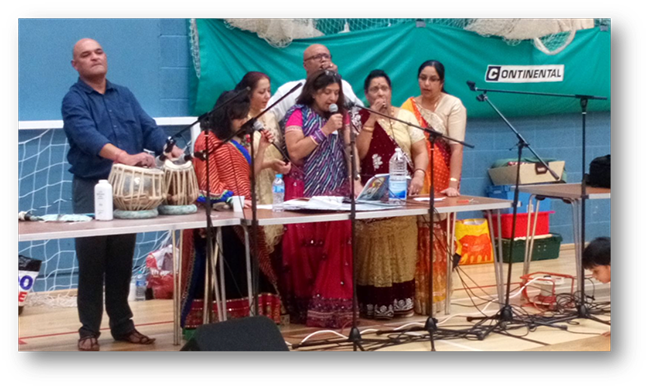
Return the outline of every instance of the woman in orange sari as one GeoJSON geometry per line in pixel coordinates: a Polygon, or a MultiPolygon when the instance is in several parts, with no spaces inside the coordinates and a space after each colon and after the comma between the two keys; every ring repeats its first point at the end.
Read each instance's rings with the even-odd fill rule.
{"type": "MultiPolygon", "coordinates": [[[[450,137],[463,141],[465,136],[466,118],[466,109],[458,98],[446,93],[444,88],[445,78],[445,67],[437,60],[428,60],[419,67],[418,80],[421,96],[408,98],[401,107],[412,112],[422,127],[430,127],[450,137]]],[[[438,138],[433,145],[427,140],[427,148],[430,159],[426,173],[422,194],[429,193],[432,182],[435,192],[447,196],[458,196],[463,156],[463,145],[438,138]]],[[[446,231],[448,219],[442,215],[434,220],[434,269],[433,296],[434,311],[440,311],[446,298],[447,270],[447,236],[446,231]]],[[[430,302],[429,289],[429,217],[419,217],[419,244],[416,274],[416,288],[415,313],[429,315],[430,302]]]]}

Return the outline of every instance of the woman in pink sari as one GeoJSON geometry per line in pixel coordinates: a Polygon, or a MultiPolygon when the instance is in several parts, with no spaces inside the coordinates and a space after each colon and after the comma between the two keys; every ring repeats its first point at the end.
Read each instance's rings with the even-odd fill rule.
{"type": "MultiPolygon", "coordinates": [[[[421,127],[430,127],[450,137],[464,141],[466,122],[466,109],[458,98],[446,93],[444,88],[445,78],[445,67],[437,60],[430,60],[423,63],[418,69],[418,80],[421,96],[408,98],[401,108],[408,110],[414,114],[421,127]]],[[[434,144],[426,142],[429,157],[431,161],[426,171],[422,194],[429,193],[432,181],[436,193],[447,196],[458,196],[463,156],[463,145],[438,138],[434,144]]],[[[416,296],[415,311],[419,314],[428,315],[430,310],[429,281],[429,217],[419,217],[419,255],[416,272],[416,296]]],[[[440,311],[446,296],[447,272],[447,217],[441,216],[433,222],[435,239],[434,244],[434,279],[433,286],[435,311],[440,311]]]]}
{"type": "MultiPolygon", "coordinates": [[[[349,117],[344,107],[344,96],[342,90],[341,77],[331,70],[320,70],[309,76],[295,105],[286,112],[285,142],[293,167],[285,179],[285,199],[319,196],[347,196],[350,192],[350,185],[355,183],[358,194],[362,188],[359,181],[351,179],[349,154],[350,140],[349,117]],[[337,114],[330,111],[331,104],[336,104],[338,108],[337,114]]],[[[283,299],[291,316],[291,323],[304,323],[308,326],[339,328],[352,323],[352,284],[351,227],[350,220],[324,223],[287,225],[283,239],[283,266],[282,281],[283,299]]]]}

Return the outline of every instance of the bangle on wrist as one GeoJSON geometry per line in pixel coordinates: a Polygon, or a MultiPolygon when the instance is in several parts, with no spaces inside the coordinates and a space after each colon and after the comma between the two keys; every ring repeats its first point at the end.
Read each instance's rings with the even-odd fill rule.
{"type": "Polygon", "coordinates": [[[364,132],[373,133],[374,129],[370,126],[363,126],[362,129],[364,132]]]}
{"type": "Polygon", "coordinates": [[[425,170],[421,168],[416,168],[414,171],[415,174],[418,170],[419,171],[423,172],[424,176],[425,174],[425,170]]]}
{"type": "Polygon", "coordinates": [[[319,144],[324,141],[327,137],[327,135],[320,129],[316,131],[311,135],[311,136],[316,143],[319,144]]]}
{"type": "Polygon", "coordinates": [[[457,182],[460,180],[456,179],[458,178],[450,177],[450,181],[453,182],[457,182]]]}

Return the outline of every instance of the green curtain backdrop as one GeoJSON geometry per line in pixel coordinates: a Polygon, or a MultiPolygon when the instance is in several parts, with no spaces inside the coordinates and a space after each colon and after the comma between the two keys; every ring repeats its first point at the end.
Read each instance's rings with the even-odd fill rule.
{"type": "MultiPolygon", "coordinates": [[[[494,117],[497,113],[486,103],[475,100],[478,93],[469,90],[465,81],[475,81],[478,88],[569,94],[582,94],[609,97],[606,101],[590,101],[588,111],[610,111],[611,54],[609,30],[603,31],[598,28],[578,31],[572,43],[559,54],[551,56],[538,51],[529,40],[512,47],[497,37],[483,37],[475,33],[448,26],[431,24],[418,28],[414,22],[387,27],[306,39],[295,40],[286,48],[274,48],[254,33],[226,27],[223,21],[218,19],[197,19],[196,23],[199,41],[201,77],[192,79],[193,114],[198,115],[209,111],[222,91],[232,89],[247,71],[261,71],[271,76],[273,92],[285,82],[305,78],[302,62],[304,49],[315,42],[328,46],[341,75],[352,85],[357,96],[366,102],[363,90],[364,77],[373,69],[384,69],[392,80],[392,104],[399,105],[408,97],[418,95],[417,70],[421,63],[429,59],[439,60],[446,66],[446,91],[460,98],[466,107],[469,117],[494,117]],[[538,83],[486,83],[485,78],[487,65],[564,65],[564,80],[560,82],[538,83]]],[[[489,99],[506,117],[547,115],[581,111],[578,99],[532,96],[498,93],[488,93],[489,99]]]]}

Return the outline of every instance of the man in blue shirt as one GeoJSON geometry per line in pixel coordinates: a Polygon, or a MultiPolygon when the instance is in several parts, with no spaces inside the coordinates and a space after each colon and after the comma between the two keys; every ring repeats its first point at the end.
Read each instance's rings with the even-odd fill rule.
{"type": "MultiPolygon", "coordinates": [[[[164,133],[150,116],[145,113],[128,88],[111,83],[106,79],[107,69],[106,55],[99,43],[91,39],[82,39],[74,45],[72,65],[79,75],[79,81],[72,86],[62,101],[62,112],[64,127],[70,146],[68,157],[73,175],[73,204],[75,213],[94,213],[94,187],[100,179],[108,179],[113,162],[132,166],[155,167],[155,158],[143,150],[148,149],[158,154],[162,153],[166,138],[164,133]]],[[[78,350],[99,350],[100,327],[103,311],[103,289],[105,280],[105,304],[112,336],[116,340],[139,344],[151,344],[156,340],[137,332],[132,319],[133,315],[128,302],[136,234],[77,238],[75,244],[79,267],[79,280],[77,301],[79,316],[82,326],[79,331],[78,350]]],[[[183,152],[175,146],[170,155],[178,158],[183,152]]]]}

